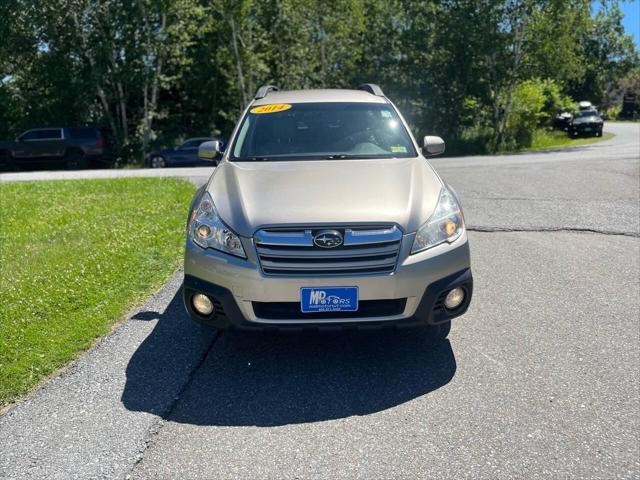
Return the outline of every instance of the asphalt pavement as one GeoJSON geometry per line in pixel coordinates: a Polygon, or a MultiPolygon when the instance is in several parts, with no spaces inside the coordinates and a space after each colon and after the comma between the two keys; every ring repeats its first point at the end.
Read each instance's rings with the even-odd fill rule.
{"type": "MultiPolygon", "coordinates": [[[[448,340],[431,345],[420,331],[261,335],[202,331],[185,317],[179,295],[180,273],[85,356],[29,396],[0,418],[0,478],[581,478],[637,478],[640,474],[640,185],[640,124],[607,124],[616,137],[608,141],[572,149],[514,155],[435,159],[432,164],[461,197],[470,232],[475,288],[471,310],[455,322],[448,340]]],[[[211,170],[188,169],[170,172],[203,183],[211,170]]],[[[27,180],[26,174],[1,174],[0,181],[27,180]]]]}

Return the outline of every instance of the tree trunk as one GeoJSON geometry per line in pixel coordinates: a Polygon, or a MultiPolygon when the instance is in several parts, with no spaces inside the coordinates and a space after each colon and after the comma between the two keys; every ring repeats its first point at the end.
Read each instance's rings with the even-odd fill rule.
{"type": "MultiPolygon", "coordinates": [[[[149,98],[147,81],[145,81],[144,90],[144,108],[142,144],[142,159],[144,162],[144,156],[148,146],[152,129],[152,123],[156,112],[159,87],[159,81],[162,73],[163,63],[162,57],[159,46],[166,28],[166,12],[161,15],[161,26],[154,43],[156,62],[156,67],[153,73],[153,78],[152,82],[150,98],[149,98]]],[[[149,36],[149,45],[151,45],[150,34],[149,36]]]]}
{"type": "Polygon", "coordinates": [[[529,12],[525,11],[520,23],[515,29],[515,34],[513,48],[513,62],[512,69],[507,89],[506,98],[503,105],[499,106],[500,100],[499,95],[496,99],[498,106],[497,112],[498,116],[496,124],[496,130],[492,144],[492,149],[496,151],[504,146],[506,125],[511,111],[513,99],[513,95],[518,79],[520,66],[523,55],[524,40],[529,18],[529,12]]]}
{"type": "Polygon", "coordinates": [[[238,36],[237,27],[234,19],[232,17],[229,22],[231,28],[232,38],[232,44],[237,66],[237,73],[242,102],[240,106],[240,113],[244,110],[248,100],[246,91],[243,71],[242,64],[242,58],[239,50],[238,41],[238,36]]]}
{"type": "Polygon", "coordinates": [[[116,149],[119,154],[122,145],[118,137],[118,133],[116,124],[110,110],[107,98],[103,88],[98,83],[97,90],[98,96],[102,105],[103,110],[109,124],[110,128],[113,133],[116,144],[116,149]]]}
{"type": "Polygon", "coordinates": [[[93,52],[89,45],[86,29],[81,26],[76,11],[72,15],[76,30],[79,34],[83,52],[84,52],[91,68],[91,77],[95,87],[97,95],[103,110],[103,113],[108,122],[116,144],[116,153],[119,153],[122,146],[118,133],[118,130],[113,116],[111,110],[107,96],[101,82],[93,52]]]}
{"type": "Polygon", "coordinates": [[[117,82],[117,86],[119,105],[120,118],[122,135],[122,142],[123,146],[128,144],[128,128],[127,109],[126,100],[123,87],[121,82],[117,82]]]}

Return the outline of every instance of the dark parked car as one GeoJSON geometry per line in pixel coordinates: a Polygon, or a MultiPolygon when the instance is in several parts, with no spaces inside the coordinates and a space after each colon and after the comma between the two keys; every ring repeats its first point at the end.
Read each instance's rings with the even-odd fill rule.
{"type": "Polygon", "coordinates": [[[198,148],[201,143],[215,140],[224,142],[220,138],[202,137],[188,139],[180,145],[175,147],[151,152],[145,156],[146,164],[153,168],[162,168],[172,166],[211,166],[216,164],[217,162],[204,161],[198,158],[198,148]]]}
{"type": "Polygon", "coordinates": [[[603,120],[595,109],[591,110],[585,110],[574,112],[573,117],[570,123],[568,133],[572,137],[576,137],[581,134],[585,134],[598,137],[602,136],[603,128],[603,120]]]}
{"type": "Polygon", "coordinates": [[[99,129],[94,127],[51,127],[32,129],[27,131],[18,136],[14,141],[0,141],[0,164],[4,164],[11,169],[24,165],[44,163],[62,165],[70,169],[77,169],[86,168],[93,164],[109,164],[114,159],[103,135],[99,129]]]}
{"type": "Polygon", "coordinates": [[[553,126],[555,130],[559,130],[568,131],[572,117],[571,113],[567,112],[562,112],[555,117],[553,126]]]}

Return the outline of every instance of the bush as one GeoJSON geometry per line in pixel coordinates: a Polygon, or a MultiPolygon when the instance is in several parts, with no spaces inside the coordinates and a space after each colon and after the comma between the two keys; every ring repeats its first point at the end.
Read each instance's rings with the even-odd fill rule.
{"type": "Polygon", "coordinates": [[[506,125],[504,142],[504,146],[510,149],[517,148],[527,147],[532,144],[533,134],[540,123],[547,117],[543,111],[545,104],[545,97],[541,82],[534,80],[528,80],[517,85],[513,94],[511,108],[508,115],[506,125]]]}
{"type": "Polygon", "coordinates": [[[537,129],[550,127],[555,115],[561,111],[572,110],[574,106],[574,101],[562,93],[557,83],[552,80],[533,79],[520,82],[516,87],[513,94],[511,108],[507,120],[503,148],[514,150],[531,147],[537,129]]]}
{"type": "Polygon", "coordinates": [[[612,120],[617,119],[620,115],[621,110],[621,106],[617,105],[619,106],[614,106],[601,113],[603,120],[612,120]]]}
{"type": "Polygon", "coordinates": [[[575,110],[575,101],[569,96],[562,93],[561,88],[554,80],[546,80],[542,81],[542,90],[545,97],[545,103],[543,109],[544,117],[542,126],[552,126],[553,120],[558,113],[575,110]]]}
{"type": "Polygon", "coordinates": [[[488,145],[494,133],[494,129],[492,128],[480,125],[474,125],[470,127],[463,128],[455,140],[447,144],[447,152],[452,155],[480,155],[488,152],[488,145]]]}

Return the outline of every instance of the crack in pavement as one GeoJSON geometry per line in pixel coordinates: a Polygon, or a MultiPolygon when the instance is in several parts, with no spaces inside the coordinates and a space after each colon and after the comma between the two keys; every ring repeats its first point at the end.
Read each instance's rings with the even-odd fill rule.
{"type": "MultiPolygon", "coordinates": [[[[521,196],[498,196],[466,194],[463,200],[463,207],[467,200],[507,201],[541,202],[555,202],[576,203],[580,204],[589,203],[611,203],[611,199],[590,199],[550,196],[551,197],[521,196]]],[[[635,199],[630,198],[629,201],[635,201],[635,199]]]]}
{"type": "Polygon", "coordinates": [[[571,227],[495,227],[473,226],[466,226],[467,231],[485,233],[515,233],[519,232],[540,233],[556,232],[563,233],[587,233],[616,236],[625,236],[637,238],[640,238],[640,233],[636,232],[626,232],[603,230],[589,228],[571,227]]]}
{"type": "Polygon", "coordinates": [[[191,385],[195,376],[205,362],[207,357],[213,349],[215,344],[222,334],[221,330],[216,330],[208,346],[190,372],[183,386],[175,396],[173,400],[159,416],[157,421],[150,426],[145,436],[143,448],[139,452],[135,461],[125,476],[126,479],[130,479],[132,473],[140,462],[144,459],[144,455],[153,442],[154,437],[159,434],[163,427],[165,422],[170,418],[177,404],[187,390],[191,385]]]}

